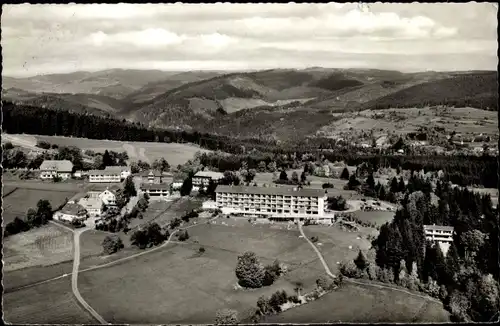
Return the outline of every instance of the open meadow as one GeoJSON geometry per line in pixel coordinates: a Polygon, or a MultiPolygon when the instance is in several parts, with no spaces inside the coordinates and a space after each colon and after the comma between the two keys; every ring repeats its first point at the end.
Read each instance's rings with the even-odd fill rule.
{"type": "Polygon", "coordinates": [[[51,144],[56,144],[59,146],[75,146],[83,150],[91,150],[102,153],[106,150],[111,150],[119,152],[125,151],[129,154],[129,159],[133,161],[141,160],[152,163],[156,159],[164,157],[172,167],[184,163],[193,158],[196,152],[208,152],[208,150],[203,149],[196,145],[192,144],[165,143],[149,142],[128,142],[79,138],[55,136],[16,134],[17,135],[9,135],[9,139],[14,145],[34,147],[38,141],[45,141],[51,144]]]}
{"type": "Polygon", "coordinates": [[[108,322],[139,323],[212,323],[217,309],[228,307],[238,310],[242,315],[249,314],[261,295],[269,295],[279,289],[284,289],[293,294],[293,281],[303,280],[307,288],[313,289],[315,280],[324,272],[311,247],[302,239],[298,238],[298,231],[271,230],[267,227],[237,226],[230,226],[203,224],[189,230],[190,238],[186,243],[170,245],[157,251],[111,267],[81,273],[79,281],[81,294],[88,300],[108,322]],[[254,251],[265,265],[279,259],[288,264],[292,271],[269,287],[253,290],[235,290],[234,286],[237,282],[234,272],[238,255],[249,250],[254,251]],[[126,300],[119,299],[132,292],[137,293],[126,300]],[[200,247],[204,247],[206,251],[201,255],[197,253],[200,247]]]}
{"type": "Polygon", "coordinates": [[[444,322],[449,322],[448,314],[440,303],[435,303],[423,298],[413,296],[389,289],[382,289],[364,285],[351,284],[347,283],[338,290],[327,294],[320,299],[299,307],[291,309],[277,315],[271,316],[265,319],[265,323],[335,323],[339,322],[362,323],[385,323],[444,322]]]}
{"type": "Polygon", "coordinates": [[[73,295],[71,288],[71,278],[67,277],[49,283],[43,284],[9,293],[4,293],[3,300],[3,305],[4,321],[7,323],[20,324],[95,324],[95,320],[83,309],[79,306],[73,295]]]}
{"type": "Polygon", "coordinates": [[[63,205],[66,199],[71,199],[78,191],[74,185],[67,187],[50,187],[53,185],[39,183],[19,182],[18,183],[10,185],[11,188],[17,186],[14,191],[10,191],[7,195],[3,197],[3,213],[2,213],[4,225],[12,221],[17,217],[23,218],[24,219],[29,208],[33,208],[36,209],[38,201],[41,199],[45,199],[49,201],[53,209],[55,209],[63,205]]]}
{"type": "Polygon", "coordinates": [[[4,267],[5,272],[36,266],[44,266],[56,264],[68,260],[72,260],[73,256],[72,252],[73,248],[73,236],[69,231],[52,224],[48,224],[41,227],[32,229],[28,231],[10,236],[4,239],[3,255],[4,267]]]}

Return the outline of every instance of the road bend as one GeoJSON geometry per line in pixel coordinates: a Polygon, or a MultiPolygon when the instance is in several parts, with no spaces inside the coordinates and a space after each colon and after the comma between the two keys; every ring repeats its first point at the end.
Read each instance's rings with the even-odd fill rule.
{"type": "MultiPolygon", "coordinates": [[[[367,281],[360,281],[345,277],[342,277],[344,281],[354,284],[375,287],[381,289],[388,289],[408,294],[417,297],[425,299],[442,305],[441,301],[436,299],[429,296],[413,293],[404,289],[399,288],[387,285],[375,284],[371,282],[367,281]]],[[[311,240],[306,236],[302,228],[302,224],[298,221],[298,227],[301,234],[308,242],[316,252],[324,268],[326,273],[331,277],[335,278],[336,276],[332,274],[321,253],[311,240]]]]}

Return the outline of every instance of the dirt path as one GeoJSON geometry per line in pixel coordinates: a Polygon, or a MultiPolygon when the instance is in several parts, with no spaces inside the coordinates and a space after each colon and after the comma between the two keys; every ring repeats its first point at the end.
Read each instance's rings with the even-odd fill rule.
{"type": "MultiPolygon", "coordinates": [[[[426,295],[423,295],[411,292],[401,288],[395,287],[388,285],[374,284],[373,282],[366,280],[360,281],[345,277],[343,277],[344,281],[354,284],[370,286],[375,287],[381,289],[388,289],[408,294],[417,297],[425,299],[442,305],[441,301],[426,295]]],[[[299,230],[302,235],[308,242],[313,248],[317,254],[324,268],[326,273],[331,277],[335,278],[336,277],[332,274],[321,253],[313,243],[308,238],[303,231],[300,221],[298,224],[299,230]]]]}
{"type": "MultiPolygon", "coordinates": [[[[74,236],[74,243],[73,241],[74,250],[73,267],[71,275],[72,277],[71,281],[72,291],[74,295],[79,302],[99,323],[104,324],[109,324],[84,300],[80,293],[78,289],[78,277],[80,261],[80,235],[84,232],[91,229],[90,225],[80,229],[72,229],[64,225],[60,224],[50,221],[51,223],[68,230],[72,232],[74,236]]],[[[44,281],[45,284],[48,281],[44,281]]],[[[66,275],[61,276],[65,277],[66,275]]]]}

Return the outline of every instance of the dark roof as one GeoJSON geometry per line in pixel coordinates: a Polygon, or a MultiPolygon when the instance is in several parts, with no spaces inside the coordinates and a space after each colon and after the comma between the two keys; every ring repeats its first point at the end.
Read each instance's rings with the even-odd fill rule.
{"type": "Polygon", "coordinates": [[[216,189],[216,193],[231,193],[254,194],[261,194],[282,195],[287,196],[294,195],[292,196],[315,197],[324,197],[326,192],[322,189],[313,189],[309,188],[301,189],[294,190],[294,188],[281,187],[269,187],[247,186],[236,186],[218,185],[216,189]]]}
{"type": "Polygon", "coordinates": [[[38,169],[43,170],[54,170],[60,172],[71,172],[73,168],[73,165],[71,161],[67,160],[44,160],[38,169]]]}
{"type": "Polygon", "coordinates": [[[67,203],[61,210],[62,213],[70,215],[82,215],[86,213],[86,211],[84,207],[79,204],[73,203],[67,203]]]}
{"type": "Polygon", "coordinates": [[[170,188],[170,184],[166,183],[159,183],[157,184],[143,184],[141,185],[141,189],[146,189],[150,190],[155,189],[168,189],[170,188]]]}

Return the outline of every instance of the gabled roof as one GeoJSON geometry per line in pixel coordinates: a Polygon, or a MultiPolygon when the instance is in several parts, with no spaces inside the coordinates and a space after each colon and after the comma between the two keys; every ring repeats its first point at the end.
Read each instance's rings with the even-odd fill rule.
{"type": "Polygon", "coordinates": [[[106,166],[104,170],[107,171],[120,172],[120,173],[124,171],[130,171],[130,168],[127,166],[106,166]]]}
{"type": "Polygon", "coordinates": [[[102,208],[102,200],[99,198],[83,198],[79,200],[78,204],[79,204],[86,209],[95,209],[102,208]]]}
{"type": "Polygon", "coordinates": [[[115,175],[120,175],[121,172],[120,171],[110,170],[89,170],[88,173],[88,175],[108,175],[106,176],[115,175]]]}
{"type": "Polygon", "coordinates": [[[60,212],[65,214],[79,216],[77,215],[82,215],[86,214],[86,211],[84,207],[78,204],[74,203],[67,203],[60,211],[60,212]]]}
{"type": "Polygon", "coordinates": [[[60,172],[71,172],[73,168],[73,165],[71,161],[67,160],[44,160],[40,166],[39,170],[54,170],[60,172]]]}
{"type": "Polygon", "coordinates": [[[321,189],[312,189],[310,188],[302,189],[283,187],[269,187],[247,186],[236,186],[218,185],[215,192],[218,193],[230,193],[253,194],[263,194],[276,195],[291,196],[314,197],[325,197],[325,190],[321,189]]]}
{"type": "Polygon", "coordinates": [[[155,190],[166,189],[170,189],[170,184],[166,183],[160,183],[156,184],[143,184],[141,185],[141,189],[148,190],[155,190]]]}
{"type": "Polygon", "coordinates": [[[223,173],[210,171],[200,171],[196,173],[194,177],[208,177],[214,179],[221,179],[224,177],[223,173]]]}

